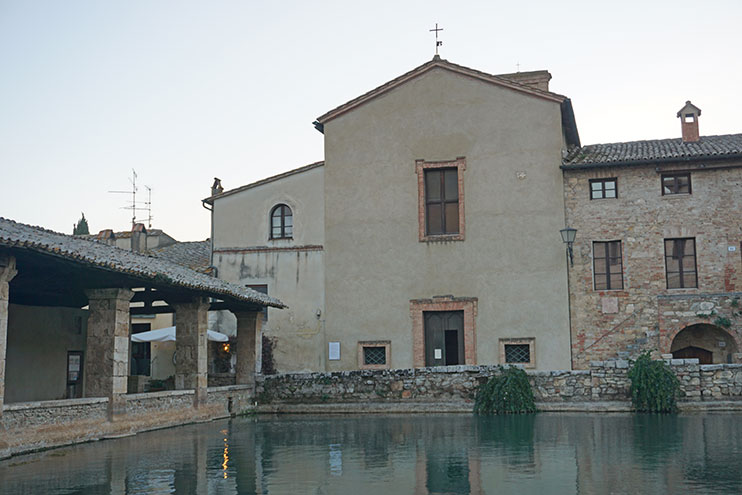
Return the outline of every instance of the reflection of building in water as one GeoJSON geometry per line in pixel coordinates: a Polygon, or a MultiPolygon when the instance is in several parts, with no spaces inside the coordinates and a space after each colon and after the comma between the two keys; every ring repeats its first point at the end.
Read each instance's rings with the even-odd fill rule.
{"type": "Polygon", "coordinates": [[[396,493],[427,495],[448,493],[465,494],[536,493],[540,494],[583,493],[687,493],[691,487],[702,493],[741,493],[742,479],[737,469],[738,447],[742,442],[742,418],[737,415],[682,415],[676,416],[557,414],[486,418],[465,415],[400,417],[370,416],[319,418],[238,419],[152,432],[134,437],[34,454],[23,458],[0,462],[0,493],[82,492],[87,493],[130,493],[227,494],[323,493],[330,495],[396,493]]]}

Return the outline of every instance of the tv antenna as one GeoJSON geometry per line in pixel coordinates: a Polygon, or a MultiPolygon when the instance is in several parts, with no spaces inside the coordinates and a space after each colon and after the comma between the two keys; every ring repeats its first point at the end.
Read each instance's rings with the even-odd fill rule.
{"type": "Polygon", "coordinates": [[[131,202],[120,208],[131,210],[132,214],[132,228],[137,224],[137,211],[147,211],[148,215],[147,219],[148,223],[148,228],[151,228],[153,218],[151,208],[152,203],[151,198],[152,188],[146,185],[144,186],[147,190],[148,196],[146,201],[137,202],[136,195],[138,190],[137,183],[137,172],[132,168],[132,175],[129,181],[131,185],[131,189],[126,191],[107,191],[110,193],[127,194],[131,194],[131,202]]]}

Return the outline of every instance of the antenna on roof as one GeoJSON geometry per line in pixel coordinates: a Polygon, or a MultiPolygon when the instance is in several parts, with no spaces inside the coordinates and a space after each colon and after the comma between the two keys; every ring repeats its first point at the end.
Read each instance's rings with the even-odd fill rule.
{"type": "Polygon", "coordinates": [[[435,32],[436,43],[435,46],[435,55],[438,56],[438,50],[441,45],[442,47],[443,41],[438,41],[438,32],[443,30],[443,28],[438,28],[438,24],[436,22],[434,30],[433,28],[428,31],[433,32],[435,32]]]}
{"type": "Polygon", "coordinates": [[[107,191],[110,193],[131,194],[131,202],[125,206],[121,207],[123,209],[127,209],[132,211],[132,228],[136,225],[137,221],[136,214],[137,211],[148,211],[148,228],[151,228],[151,222],[153,218],[151,210],[151,193],[152,189],[148,186],[144,186],[148,191],[148,197],[147,201],[141,202],[137,202],[136,198],[136,194],[138,190],[136,183],[138,177],[136,171],[132,168],[132,177],[128,179],[131,185],[131,190],[123,191],[107,191]]]}

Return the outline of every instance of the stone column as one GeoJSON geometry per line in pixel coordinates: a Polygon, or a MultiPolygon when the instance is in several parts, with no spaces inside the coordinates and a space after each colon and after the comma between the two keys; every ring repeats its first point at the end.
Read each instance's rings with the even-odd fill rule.
{"type": "Polygon", "coordinates": [[[117,288],[109,289],[93,289],[85,291],[89,301],[89,314],[88,318],[84,376],[85,397],[109,397],[109,418],[113,419],[117,416],[125,414],[125,395],[127,391],[129,368],[129,350],[130,328],[129,302],[134,294],[132,290],[117,288]]]}
{"type": "Polygon", "coordinates": [[[235,346],[235,350],[237,359],[236,366],[236,384],[255,386],[256,358],[257,347],[256,344],[257,338],[260,334],[262,321],[262,313],[254,311],[233,311],[237,319],[237,341],[235,346]]]}
{"type": "Polygon", "coordinates": [[[207,360],[207,342],[208,312],[209,304],[206,299],[198,298],[190,302],[172,305],[175,310],[176,338],[176,352],[175,381],[176,389],[195,389],[194,407],[198,407],[207,401],[207,381],[208,377],[207,360]]]}
{"type": "Polygon", "coordinates": [[[16,262],[14,257],[0,254],[0,418],[2,418],[3,412],[4,396],[5,374],[5,366],[7,339],[9,292],[9,283],[17,273],[16,266],[16,262]]]}

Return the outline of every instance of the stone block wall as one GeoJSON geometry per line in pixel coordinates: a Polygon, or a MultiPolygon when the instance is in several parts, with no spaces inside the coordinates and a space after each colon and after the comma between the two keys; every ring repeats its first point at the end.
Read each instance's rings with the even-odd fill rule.
{"type": "MultiPolygon", "coordinates": [[[[342,372],[284,374],[261,377],[257,385],[257,399],[260,404],[303,404],[418,401],[422,402],[473,401],[478,385],[497,373],[498,366],[450,366],[412,369],[346,371],[342,372]]],[[[536,403],[630,401],[629,361],[625,360],[591,361],[589,370],[557,371],[527,371],[536,399],[536,403]]],[[[742,400],[742,365],[699,365],[697,359],[674,359],[666,360],[680,380],[681,401],[703,401],[742,400]]]]}
{"type": "Polygon", "coordinates": [[[572,330],[572,352],[574,367],[588,369],[590,361],[633,358],[644,350],[657,350],[661,353],[669,353],[673,338],[681,329],[696,323],[713,323],[716,317],[699,318],[697,308],[701,303],[714,306],[718,315],[730,319],[731,325],[724,329],[737,339],[742,352],[742,317],[734,319],[730,301],[739,298],[742,285],[741,235],[738,226],[739,211],[742,207],[742,196],[736,193],[742,181],[742,168],[700,169],[690,171],[692,194],[661,195],[661,172],[698,167],[688,163],[665,163],[631,167],[599,167],[592,169],[564,171],[564,197],[568,224],[578,230],[574,246],[574,266],[569,266],[572,330]],[[664,239],[695,238],[698,288],[667,289],[665,268],[664,239]],[[595,290],[593,267],[593,244],[595,242],[621,241],[623,288],[610,290],[595,290]],[[617,198],[590,200],[590,179],[617,178],[617,198]]]}

